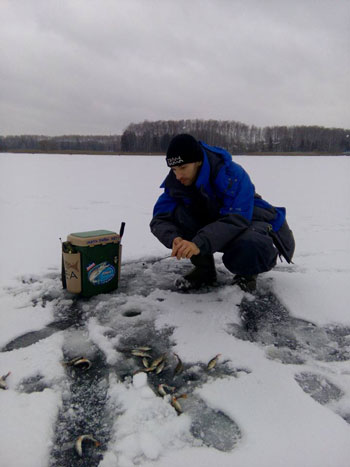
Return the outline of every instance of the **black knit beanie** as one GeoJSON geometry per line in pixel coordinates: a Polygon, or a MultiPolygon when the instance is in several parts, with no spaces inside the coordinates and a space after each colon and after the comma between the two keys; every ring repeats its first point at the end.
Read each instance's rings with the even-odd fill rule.
{"type": "Polygon", "coordinates": [[[188,134],[179,134],[174,137],[170,142],[166,155],[166,161],[168,166],[171,167],[194,162],[203,161],[203,153],[200,145],[196,139],[192,136],[188,134]]]}

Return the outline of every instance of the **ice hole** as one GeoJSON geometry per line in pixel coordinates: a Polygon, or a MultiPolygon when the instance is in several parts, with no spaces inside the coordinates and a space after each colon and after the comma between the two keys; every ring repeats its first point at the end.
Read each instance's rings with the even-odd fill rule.
{"type": "Polygon", "coordinates": [[[141,314],[141,311],[137,310],[128,310],[123,313],[123,316],[128,317],[133,317],[137,316],[141,314]]]}

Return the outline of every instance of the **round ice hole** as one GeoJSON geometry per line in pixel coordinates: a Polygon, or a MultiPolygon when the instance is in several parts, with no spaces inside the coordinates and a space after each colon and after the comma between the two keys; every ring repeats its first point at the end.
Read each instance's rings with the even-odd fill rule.
{"type": "Polygon", "coordinates": [[[141,311],[137,310],[128,310],[123,313],[123,316],[128,317],[132,317],[137,316],[141,314],[141,311]]]}

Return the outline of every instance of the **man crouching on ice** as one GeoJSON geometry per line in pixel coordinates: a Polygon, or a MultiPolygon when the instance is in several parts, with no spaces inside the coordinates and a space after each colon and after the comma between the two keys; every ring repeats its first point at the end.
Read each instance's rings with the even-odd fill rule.
{"type": "Polygon", "coordinates": [[[223,252],[222,260],[226,268],[235,275],[232,283],[239,285],[244,291],[255,291],[257,274],[271,270],[275,266],[278,254],[284,256],[287,261],[291,262],[295,246],[293,235],[286,221],[285,208],[274,207],[265,201],[255,192],[255,188],[245,170],[239,165],[233,162],[230,154],[223,149],[210,146],[187,134],[179,134],[172,139],[167,150],[166,161],[171,170],[161,186],[165,190],[156,202],[150,227],[153,234],[168,248],[172,248],[172,255],[178,259],[189,258],[196,268],[176,283],[180,289],[197,289],[204,285],[213,284],[216,280],[216,274],[213,253],[223,252]]]}

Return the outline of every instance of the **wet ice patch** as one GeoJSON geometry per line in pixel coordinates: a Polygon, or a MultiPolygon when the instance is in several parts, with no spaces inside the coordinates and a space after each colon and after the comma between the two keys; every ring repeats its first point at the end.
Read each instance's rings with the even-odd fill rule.
{"type": "Polygon", "coordinates": [[[271,344],[266,350],[266,354],[267,358],[274,360],[279,360],[281,363],[288,364],[300,365],[305,363],[306,359],[301,356],[296,350],[285,347],[277,347],[271,344]]]}
{"type": "Polygon", "coordinates": [[[227,330],[239,339],[248,340],[265,345],[268,358],[280,360],[284,363],[302,364],[309,359],[313,359],[326,362],[350,360],[350,328],[338,326],[318,326],[313,323],[291,316],[288,311],[272,292],[266,288],[261,290],[254,296],[244,297],[240,305],[240,313],[242,322],[241,327],[235,323],[228,326],[227,330]]]}
{"type": "MultiPolygon", "coordinates": [[[[119,288],[120,292],[128,294],[137,292],[139,295],[147,296],[156,289],[165,290],[180,291],[177,285],[177,281],[180,285],[183,281],[183,277],[186,273],[190,272],[193,266],[189,261],[178,261],[174,258],[169,256],[149,258],[143,261],[132,261],[123,265],[123,273],[120,281],[119,288]]],[[[218,262],[218,281],[214,287],[204,287],[197,291],[191,291],[191,293],[197,293],[201,294],[209,292],[219,286],[229,285],[232,280],[232,275],[228,273],[218,262]]],[[[187,291],[185,286],[183,291],[187,291]]]]}
{"type": "MultiPolygon", "coordinates": [[[[65,365],[66,373],[65,385],[61,385],[63,402],[56,421],[53,447],[51,453],[50,465],[54,467],[60,467],[64,465],[77,465],[93,467],[98,465],[102,458],[102,452],[109,440],[112,419],[106,409],[108,385],[108,372],[103,355],[95,348],[91,357],[91,367],[83,368],[65,365]],[[84,457],[80,457],[75,448],[75,440],[80,436],[86,434],[92,435],[99,443],[98,448],[89,442],[83,450],[84,457]]],[[[91,349],[94,344],[90,344],[91,349]]]]}
{"type": "Polygon", "coordinates": [[[309,372],[303,372],[296,375],[295,379],[303,390],[312,397],[316,401],[323,405],[327,404],[332,401],[338,400],[344,395],[341,389],[339,388],[327,378],[323,375],[313,373],[309,372]]]}
{"type": "Polygon", "coordinates": [[[197,395],[193,395],[182,402],[183,409],[191,418],[191,432],[195,438],[202,441],[204,445],[211,447],[224,452],[230,451],[235,447],[242,436],[241,431],[236,423],[228,416],[223,412],[219,410],[215,410],[209,406],[197,395]]]}

